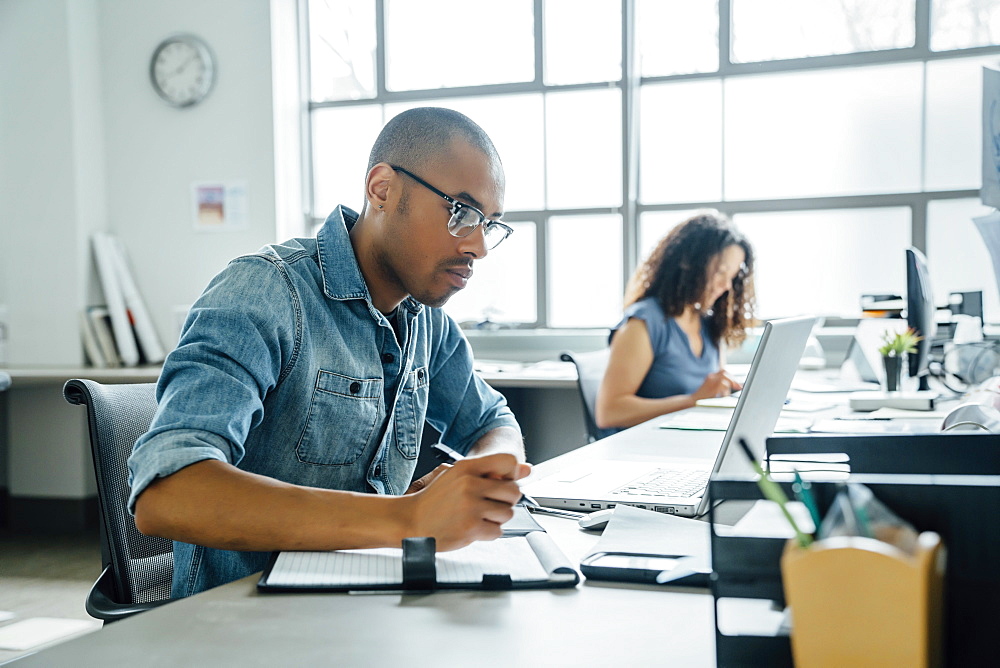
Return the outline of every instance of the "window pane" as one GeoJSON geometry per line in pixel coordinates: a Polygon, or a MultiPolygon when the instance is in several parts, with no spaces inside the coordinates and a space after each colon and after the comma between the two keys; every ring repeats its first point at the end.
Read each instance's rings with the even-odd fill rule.
{"type": "Polygon", "coordinates": [[[386,118],[390,119],[406,109],[421,106],[437,106],[453,109],[467,115],[484,129],[494,143],[503,164],[506,177],[505,210],[537,210],[544,207],[544,167],[543,104],[541,94],[522,94],[428,100],[386,105],[386,118]]]}
{"type": "Polygon", "coordinates": [[[719,62],[718,35],[718,2],[705,0],[694,2],[687,0],[639,0],[637,8],[637,37],[641,77],[647,77],[717,71],[719,62]]]}
{"type": "Polygon", "coordinates": [[[376,93],[375,76],[375,51],[376,47],[375,6],[370,0],[309,0],[309,19],[311,101],[322,101],[358,99],[374,97],[376,93]]]}
{"type": "Polygon", "coordinates": [[[533,6],[531,0],[506,0],[502,3],[470,2],[463,0],[386,0],[385,9],[387,88],[394,91],[444,88],[496,84],[534,80],[533,6]]]}
{"type": "Polygon", "coordinates": [[[590,216],[555,216],[550,219],[547,240],[548,248],[550,325],[554,327],[611,327],[620,319],[623,295],[622,274],[622,221],[619,215],[594,215],[590,216]]]}
{"type": "Polygon", "coordinates": [[[548,94],[546,100],[546,143],[547,207],[552,208],[574,208],[621,205],[622,161],[621,96],[618,88],[548,94]]]}
{"type": "Polygon", "coordinates": [[[640,90],[639,155],[640,200],[645,203],[663,203],[722,200],[722,83],[718,80],[669,83],[643,86],[640,90]]]}
{"type": "Polygon", "coordinates": [[[979,189],[982,182],[982,66],[987,65],[995,67],[1000,63],[1000,58],[994,57],[931,61],[927,63],[927,110],[925,190],[958,189],[979,189]]]}
{"type": "Polygon", "coordinates": [[[931,13],[931,50],[938,51],[1000,44],[1000,0],[932,0],[931,13]]]}
{"type": "Polygon", "coordinates": [[[365,200],[364,190],[368,159],[373,144],[383,126],[381,105],[316,109],[312,114],[313,214],[318,217],[325,217],[339,204],[344,204],[359,212],[365,200]]]}
{"type": "Polygon", "coordinates": [[[604,81],[618,81],[621,77],[621,0],[548,0],[544,3],[545,57],[545,83],[555,85],[604,81]]]}
{"type": "Polygon", "coordinates": [[[532,222],[511,222],[514,233],[482,260],[474,263],[474,274],[466,289],[460,291],[449,300],[444,308],[457,321],[479,323],[487,320],[504,323],[533,323],[537,321],[536,278],[536,224],[532,222]]]}
{"type": "Polygon", "coordinates": [[[922,64],[903,64],[732,78],[725,82],[725,198],[738,200],[918,191],[920,187],[920,163],[922,64]]]}
{"type": "Polygon", "coordinates": [[[676,211],[647,212],[640,215],[639,222],[640,227],[639,240],[639,262],[644,261],[663,237],[675,227],[695,214],[698,210],[674,210],[676,211]]]}
{"type": "Polygon", "coordinates": [[[753,62],[912,47],[914,43],[914,0],[809,0],[732,0],[732,62],[753,62]]]}
{"type": "Polygon", "coordinates": [[[990,257],[983,240],[971,219],[988,213],[993,209],[983,206],[978,199],[931,201],[928,205],[927,236],[928,271],[934,290],[935,302],[940,305],[946,304],[949,293],[983,290],[984,320],[993,323],[1000,322],[1000,299],[998,295],[997,282],[990,257]]]}
{"type": "Polygon", "coordinates": [[[755,280],[759,316],[766,318],[803,314],[859,316],[861,294],[905,294],[905,248],[910,245],[910,209],[905,207],[740,214],[734,216],[734,221],[750,240],[757,256],[755,280]]]}

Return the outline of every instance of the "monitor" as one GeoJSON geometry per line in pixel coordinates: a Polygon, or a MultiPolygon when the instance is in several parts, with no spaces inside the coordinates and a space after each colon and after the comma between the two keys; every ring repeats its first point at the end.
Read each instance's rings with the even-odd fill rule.
{"type": "Polygon", "coordinates": [[[917,352],[909,355],[909,376],[919,378],[919,390],[928,390],[928,370],[930,351],[936,323],[935,310],[932,288],[929,277],[926,258],[920,250],[913,247],[906,249],[907,301],[907,325],[918,333],[922,338],[917,345],[917,352]]]}

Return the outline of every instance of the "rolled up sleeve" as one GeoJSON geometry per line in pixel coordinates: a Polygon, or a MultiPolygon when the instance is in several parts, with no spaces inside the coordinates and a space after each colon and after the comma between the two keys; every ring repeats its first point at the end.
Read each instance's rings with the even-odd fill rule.
{"type": "Polygon", "coordinates": [[[256,256],[236,259],[212,282],[192,308],[177,348],[166,359],[157,387],[158,407],[149,431],[137,440],[128,463],[131,490],[127,508],[134,513],[136,499],[154,479],[170,475],[198,461],[213,459],[237,465],[245,454],[244,445],[249,430],[263,419],[263,397],[276,385],[293,354],[298,340],[293,300],[288,299],[287,282],[273,263],[256,256]]]}

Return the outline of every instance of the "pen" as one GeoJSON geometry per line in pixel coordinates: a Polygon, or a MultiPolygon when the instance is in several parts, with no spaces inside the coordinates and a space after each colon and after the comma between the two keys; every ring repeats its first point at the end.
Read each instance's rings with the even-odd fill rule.
{"type": "MultiPolygon", "coordinates": [[[[433,445],[434,454],[446,463],[452,464],[465,458],[462,454],[440,442],[433,445]]],[[[542,506],[530,496],[522,492],[522,496],[520,502],[529,508],[539,508],[542,506]]]]}
{"type": "Polygon", "coordinates": [[[739,443],[759,477],[757,483],[765,498],[777,503],[782,512],[790,524],[795,534],[800,547],[804,548],[809,546],[812,541],[811,536],[802,532],[787,508],[788,499],[779,485],[769,478],[760,466],[744,438],[740,438],[739,443]]]}
{"type": "Polygon", "coordinates": [[[815,529],[818,530],[821,523],[821,519],[817,504],[811,490],[811,484],[803,480],[799,472],[793,468],[794,478],[794,482],[792,488],[798,498],[805,506],[809,512],[814,524],[815,529]]]}

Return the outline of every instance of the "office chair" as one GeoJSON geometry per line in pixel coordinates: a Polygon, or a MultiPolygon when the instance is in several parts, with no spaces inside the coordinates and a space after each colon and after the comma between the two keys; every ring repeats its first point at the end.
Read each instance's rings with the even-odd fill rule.
{"type": "Polygon", "coordinates": [[[86,602],[87,613],[106,622],[116,621],[169,601],[173,568],[172,541],[140,534],[126,508],[129,492],[127,462],[135,440],[147,431],[156,408],[155,383],[105,385],[89,380],[71,379],[63,387],[64,398],[71,404],[86,406],[92,452],[97,483],[100,515],[100,534],[103,571],[91,589],[86,602]]]}
{"type": "Polygon", "coordinates": [[[560,360],[574,363],[577,371],[578,381],[578,387],[583,404],[583,409],[589,443],[607,436],[609,432],[598,427],[595,418],[596,398],[609,360],[610,350],[606,348],[597,351],[579,353],[563,352],[560,356],[560,360]]]}

